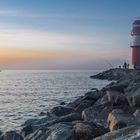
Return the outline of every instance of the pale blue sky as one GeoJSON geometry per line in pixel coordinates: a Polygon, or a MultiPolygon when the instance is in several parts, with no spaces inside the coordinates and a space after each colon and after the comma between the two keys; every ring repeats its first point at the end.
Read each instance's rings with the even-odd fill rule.
{"type": "MultiPolygon", "coordinates": [[[[103,67],[105,60],[117,65],[122,63],[126,60],[129,61],[130,57],[130,48],[129,46],[131,38],[130,35],[132,23],[134,19],[140,15],[140,1],[138,0],[0,0],[0,49],[6,48],[17,49],[29,51],[45,51],[48,53],[65,53],[65,56],[58,55],[58,58],[52,56],[48,58],[42,58],[47,60],[48,63],[41,63],[39,59],[39,63],[33,64],[31,63],[27,65],[26,62],[24,67],[33,67],[37,68],[43,66],[47,66],[45,68],[55,68],[56,65],[63,68],[75,68],[76,65],[78,68],[82,68],[103,67]],[[69,60],[70,65],[66,64],[69,60]],[[75,55],[74,59],[72,55],[75,55]],[[68,56],[67,60],[65,58],[68,56]]],[[[2,62],[0,67],[13,68],[18,68],[18,63],[12,62],[4,65],[2,62]]]]}

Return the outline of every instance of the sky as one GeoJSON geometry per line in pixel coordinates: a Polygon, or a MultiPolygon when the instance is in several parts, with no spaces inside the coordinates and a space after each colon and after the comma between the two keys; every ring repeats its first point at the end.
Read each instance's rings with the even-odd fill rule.
{"type": "Polygon", "coordinates": [[[131,50],[130,46],[131,38],[130,34],[132,27],[132,23],[134,19],[140,16],[140,0],[0,0],[0,68],[3,69],[105,69],[111,67],[116,67],[124,63],[124,60],[131,64],[131,50]]]}

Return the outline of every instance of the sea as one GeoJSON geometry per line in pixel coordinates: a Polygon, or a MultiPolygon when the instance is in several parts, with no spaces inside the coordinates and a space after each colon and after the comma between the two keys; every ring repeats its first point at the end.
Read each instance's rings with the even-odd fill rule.
{"type": "Polygon", "coordinates": [[[102,80],[92,79],[89,77],[98,73],[102,71],[96,70],[41,70],[3,70],[0,74],[0,130],[3,131],[18,130],[20,129],[22,124],[27,120],[34,118],[40,118],[40,112],[44,112],[48,111],[55,106],[60,105],[61,102],[69,103],[69,102],[73,101],[80,96],[84,95],[85,93],[89,91],[93,88],[97,88],[100,89],[106,85],[110,82],[106,80],[102,80]]]}

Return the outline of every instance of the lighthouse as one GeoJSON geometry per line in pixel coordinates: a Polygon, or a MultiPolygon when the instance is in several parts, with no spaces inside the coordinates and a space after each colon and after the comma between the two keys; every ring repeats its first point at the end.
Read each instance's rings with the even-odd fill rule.
{"type": "Polygon", "coordinates": [[[132,52],[132,64],[135,70],[136,69],[140,69],[140,18],[138,19],[137,19],[133,22],[132,33],[131,31],[132,40],[131,44],[132,52]]]}

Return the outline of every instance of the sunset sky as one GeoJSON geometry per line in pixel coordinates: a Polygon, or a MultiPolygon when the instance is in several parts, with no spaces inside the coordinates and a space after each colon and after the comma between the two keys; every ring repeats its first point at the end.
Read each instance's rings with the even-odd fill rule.
{"type": "Polygon", "coordinates": [[[131,51],[130,46],[131,37],[130,35],[132,23],[135,18],[140,16],[140,0],[0,0],[0,69],[100,69],[110,67],[111,65],[116,66],[121,64],[125,61],[130,62],[131,51]]]}

